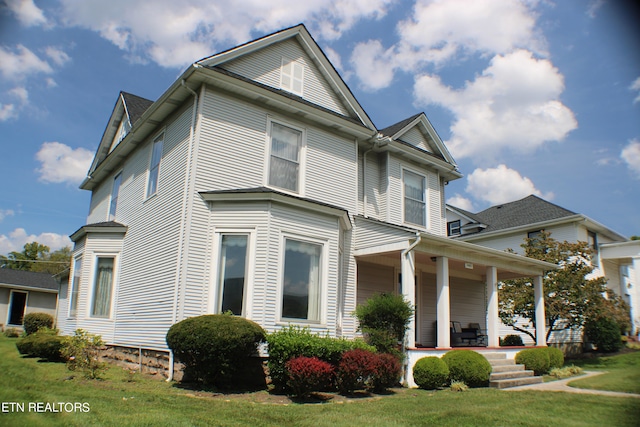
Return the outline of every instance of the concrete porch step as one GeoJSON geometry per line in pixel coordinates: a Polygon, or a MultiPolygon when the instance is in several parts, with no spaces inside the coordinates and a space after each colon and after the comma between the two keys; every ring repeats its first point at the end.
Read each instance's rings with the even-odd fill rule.
{"type": "MultiPolygon", "coordinates": [[[[490,374],[490,381],[496,381],[500,380],[511,379],[524,378],[534,376],[533,370],[526,370],[522,369],[515,371],[495,372],[495,371],[490,374]]],[[[517,366],[522,366],[521,364],[517,366]]]]}
{"type": "Polygon", "coordinates": [[[494,367],[499,366],[515,366],[515,360],[513,359],[488,359],[490,365],[494,367]]]}
{"type": "Polygon", "coordinates": [[[492,368],[492,372],[494,373],[515,372],[520,371],[524,371],[525,369],[524,365],[518,365],[514,364],[508,365],[504,364],[506,365],[493,365],[492,368]]]}
{"type": "Polygon", "coordinates": [[[543,378],[540,376],[532,376],[528,377],[507,379],[490,381],[490,387],[500,389],[515,387],[519,386],[535,384],[539,384],[543,382],[543,378]]]}

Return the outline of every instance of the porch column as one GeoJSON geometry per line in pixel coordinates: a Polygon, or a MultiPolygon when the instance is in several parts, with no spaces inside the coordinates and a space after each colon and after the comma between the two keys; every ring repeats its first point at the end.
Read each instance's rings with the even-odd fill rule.
{"type": "MultiPolygon", "coordinates": [[[[401,292],[404,298],[412,307],[416,308],[415,297],[415,256],[414,251],[410,251],[401,257],[401,292]]],[[[405,336],[405,344],[406,348],[410,348],[415,347],[416,321],[416,316],[417,308],[410,320],[405,336]]]]}
{"type": "Polygon", "coordinates": [[[487,305],[487,343],[488,347],[499,347],[499,330],[500,326],[498,302],[498,291],[497,268],[492,266],[486,267],[486,283],[487,305]]]}
{"type": "Polygon", "coordinates": [[[535,314],[536,324],[536,346],[546,346],[546,317],[544,304],[543,281],[543,276],[535,276],[534,281],[535,314]]]}
{"type": "Polygon", "coordinates": [[[436,264],[437,307],[437,339],[436,348],[451,348],[450,337],[450,306],[449,283],[449,266],[447,257],[437,257],[436,264]]]}

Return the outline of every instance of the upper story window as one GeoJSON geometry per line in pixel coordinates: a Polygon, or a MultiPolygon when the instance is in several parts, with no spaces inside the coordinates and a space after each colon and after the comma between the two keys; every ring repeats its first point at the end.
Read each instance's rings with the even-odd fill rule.
{"type": "Polygon", "coordinates": [[[69,314],[70,317],[76,317],[77,315],[78,300],[80,291],[81,276],[82,268],[82,258],[81,256],[74,259],[73,271],[73,275],[71,285],[70,297],[69,314]]]}
{"type": "Polygon", "coordinates": [[[160,163],[162,155],[164,134],[160,134],[154,141],[152,147],[152,152],[149,170],[148,184],[147,189],[147,198],[155,194],[157,190],[160,163]]]}
{"type": "Polygon", "coordinates": [[[282,59],[281,82],[281,88],[302,97],[303,89],[304,65],[284,57],[282,59]]]}
{"type": "Polygon", "coordinates": [[[110,206],[108,219],[110,221],[115,219],[118,201],[119,194],[119,190],[121,185],[122,178],[122,174],[120,171],[114,178],[110,206]]]}
{"type": "Polygon", "coordinates": [[[269,185],[299,193],[300,183],[300,162],[303,136],[303,132],[299,130],[273,122],[271,123],[270,136],[269,185]]]}
{"type": "Polygon", "coordinates": [[[114,282],[114,276],[115,256],[108,257],[98,257],[96,260],[96,268],[93,286],[91,312],[91,317],[104,318],[109,318],[111,315],[111,311],[114,282]]]}
{"type": "Polygon", "coordinates": [[[403,174],[404,192],[404,222],[426,227],[426,196],[425,191],[426,187],[425,182],[426,180],[424,176],[405,170],[403,174]]]}
{"type": "Polygon", "coordinates": [[[461,233],[461,221],[459,220],[455,220],[457,221],[452,221],[447,223],[447,235],[449,236],[460,235],[461,233]]]}

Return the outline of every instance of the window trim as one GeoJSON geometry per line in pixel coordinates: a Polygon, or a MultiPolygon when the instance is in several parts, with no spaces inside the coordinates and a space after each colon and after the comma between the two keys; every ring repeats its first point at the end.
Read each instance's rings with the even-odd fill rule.
{"type": "Polygon", "coordinates": [[[457,236],[462,234],[461,225],[461,220],[457,220],[451,221],[447,223],[447,235],[450,236],[457,236]],[[456,233],[453,232],[454,229],[458,229],[456,233]]]}
{"type": "Polygon", "coordinates": [[[89,318],[99,320],[113,320],[115,305],[115,301],[117,293],[117,286],[119,278],[119,253],[113,252],[97,252],[93,254],[92,275],[89,290],[90,288],[90,297],[86,309],[88,319],[89,318]],[[111,281],[111,300],[109,306],[109,316],[97,316],[93,314],[94,308],[97,275],[99,260],[101,258],[113,258],[113,275],[111,281]]]}
{"type": "Polygon", "coordinates": [[[266,138],[264,186],[272,188],[285,193],[297,196],[304,196],[305,192],[306,164],[307,134],[306,128],[292,123],[286,120],[269,116],[267,119],[266,138]],[[272,140],[272,134],[273,124],[275,124],[292,129],[296,131],[300,132],[300,147],[298,155],[298,180],[297,191],[278,186],[270,183],[272,140]]]}
{"type": "Polygon", "coordinates": [[[70,277],[68,314],[68,318],[78,318],[78,309],[81,284],[83,267],[83,254],[74,257],[73,270],[71,273],[70,277]],[[75,313],[71,312],[75,301],[75,313]],[[77,283],[75,282],[76,272],[78,279],[77,283]],[[75,293],[75,299],[74,296],[74,291],[75,293]],[[80,264],[78,267],[78,263],[80,264]]]}
{"type": "Polygon", "coordinates": [[[109,210],[108,217],[107,221],[114,221],[117,213],[117,208],[120,190],[122,186],[122,179],[123,171],[121,170],[115,174],[112,183],[112,189],[110,197],[109,210]],[[119,182],[116,190],[116,182],[119,177],[119,182]],[[115,205],[113,204],[115,200],[115,205]]]}
{"type": "MultiPolygon", "coordinates": [[[[402,207],[403,223],[414,227],[418,227],[424,229],[428,229],[429,223],[428,200],[428,177],[427,175],[412,169],[406,167],[402,167],[402,178],[401,182],[402,190],[402,207]],[[424,224],[418,224],[407,220],[406,209],[406,204],[407,196],[405,190],[405,175],[407,172],[418,176],[422,178],[423,182],[423,195],[424,199],[422,202],[424,205],[424,224]]],[[[421,201],[409,198],[414,201],[419,202],[421,201]]]]}
{"type": "Polygon", "coordinates": [[[158,191],[161,165],[164,151],[165,132],[164,130],[159,133],[152,139],[148,165],[147,174],[147,181],[145,193],[145,199],[148,199],[156,195],[158,191]],[[158,164],[154,165],[154,149],[157,143],[161,144],[160,154],[159,154],[157,163],[158,164]],[[151,191],[152,174],[154,169],[158,170],[154,178],[153,194],[149,191],[151,191]]]}
{"type": "Polygon", "coordinates": [[[299,324],[302,325],[320,327],[326,327],[327,312],[328,306],[327,302],[328,278],[329,274],[328,263],[329,241],[323,239],[287,232],[283,232],[280,239],[281,245],[278,266],[278,287],[276,309],[276,324],[281,325],[299,324]],[[317,320],[284,317],[282,314],[283,307],[286,246],[286,240],[290,240],[313,245],[317,245],[321,247],[321,252],[319,260],[319,273],[320,277],[318,283],[319,287],[318,316],[317,320]]]}
{"type": "Polygon", "coordinates": [[[304,64],[290,58],[283,56],[281,61],[280,76],[280,88],[287,91],[291,93],[302,97],[304,92],[304,84],[305,66],[304,64]],[[301,71],[301,76],[299,79],[295,77],[297,67],[301,71]],[[285,73],[285,67],[290,64],[291,66],[291,73],[285,73]],[[285,74],[286,74],[290,81],[289,85],[284,84],[285,74]],[[295,90],[295,85],[296,81],[300,83],[300,91],[295,90]]]}

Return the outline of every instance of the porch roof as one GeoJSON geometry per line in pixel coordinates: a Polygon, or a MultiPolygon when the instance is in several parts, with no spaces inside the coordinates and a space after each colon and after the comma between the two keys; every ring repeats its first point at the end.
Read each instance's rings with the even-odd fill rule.
{"type": "Polygon", "coordinates": [[[394,243],[371,247],[356,249],[355,256],[360,259],[372,258],[376,257],[399,258],[400,254],[414,244],[419,239],[418,243],[413,249],[416,254],[416,261],[426,272],[431,269],[435,272],[435,257],[448,257],[450,273],[461,277],[478,278],[486,274],[486,267],[497,267],[498,281],[523,277],[543,276],[548,271],[557,269],[558,265],[474,244],[438,236],[423,232],[416,232],[413,237],[394,243]]]}

